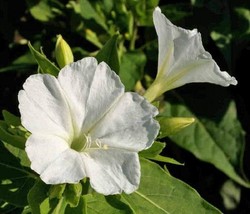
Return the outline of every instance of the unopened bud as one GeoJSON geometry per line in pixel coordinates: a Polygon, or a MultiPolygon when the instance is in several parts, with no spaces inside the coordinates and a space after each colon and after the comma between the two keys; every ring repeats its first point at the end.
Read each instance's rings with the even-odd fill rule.
{"type": "Polygon", "coordinates": [[[55,49],[55,54],[57,62],[60,68],[62,68],[66,65],[72,63],[74,60],[73,54],[70,47],[67,42],[63,39],[61,35],[58,35],[55,49]]]}
{"type": "Polygon", "coordinates": [[[157,119],[160,124],[161,128],[160,129],[160,133],[159,138],[163,138],[174,134],[178,132],[182,129],[188,126],[194,122],[195,120],[194,118],[190,117],[175,117],[171,118],[167,117],[160,117],[157,119]]]}

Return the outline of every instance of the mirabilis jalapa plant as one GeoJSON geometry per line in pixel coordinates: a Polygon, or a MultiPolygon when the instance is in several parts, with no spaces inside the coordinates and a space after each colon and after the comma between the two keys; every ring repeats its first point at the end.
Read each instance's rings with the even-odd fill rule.
{"type": "MultiPolygon", "coordinates": [[[[211,56],[203,47],[200,34],[195,30],[188,30],[175,26],[162,14],[158,6],[154,11],[153,16],[154,25],[158,36],[159,51],[158,62],[158,73],[152,85],[146,90],[144,97],[134,92],[125,92],[124,87],[118,75],[104,62],[98,63],[94,57],[87,57],[74,63],[69,45],[59,35],[56,50],[58,64],[62,68],[57,75],[45,74],[36,74],[29,77],[24,84],[18,95],[19,107],[21,115],[21,123],[30,133],[25,146],[25,150],[31,163],[30,167],[38,174],[43,182],[51,185],[66,184],[77,184],[82,180],[88,178],[91,187],[97,192],[104,195],[111,195],[124,193],[131,194],[136,191],[140,185],[141,171],[139,152],[151,148],[160,130],[160,126],[155,117],[158,113],[158,109],[150,103],[165,92],[188,83],[197,82],[207,82],[225,86],[236,85],[237,81],[226,72],[222,72],[211,56]]],[[[30,46],[40,67],[42,55],[35,52],[30,46]]],[[[164,209],[157,207],[163,213],[164,209]]],[[[211,208],[217,212],[217,208],[211,208]]],[[[184,118],[183,123],[187,124],[184,118]]]]}

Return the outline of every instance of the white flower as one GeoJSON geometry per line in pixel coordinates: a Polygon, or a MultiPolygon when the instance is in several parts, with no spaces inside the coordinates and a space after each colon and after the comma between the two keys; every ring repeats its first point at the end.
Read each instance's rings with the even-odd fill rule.
{"type": "Polygon", "coordinates": [[[232,77],[226,72],[222,72],[210,54],[203,47],[200,33],[198,33],[196,29],[192,30],[187,30],[174,25],[162,14],[160,8],[158,7],[154,10],[153,17],[154,24],[158,37],[159,52],[158,61],[158,72],[155,80],[146,93],[145,96],[150,102],[165,92],[188,83],[199,82],[205,82],[217,84],[223,86],[228,86],[231,84],[236,85],[237,83],[236,79],[232,77]]]}
{"type": "Polygon", "coordinates": [[[43,181],[48,184],[75,183],[86,177],[90,177],[90,184],[96,191],[105,195],[116,194],[123,192],[131,193],[138,187],[140,179],[140,166],[138,152],[151,146],[159,130],[159,125],[153,118],[158,113],[157,109],[136,93],[124,93],[124,87],[119,78],[104,62],[98,64],[95,58],[89,57],[68,65],[61,70],[57,78],[50,75],[42,74],[32,75],[27,79],[18,95],[22,125],[33,134],[27,140],[25,149],[31,162],[31,168],[38,173],[43,181]]]}

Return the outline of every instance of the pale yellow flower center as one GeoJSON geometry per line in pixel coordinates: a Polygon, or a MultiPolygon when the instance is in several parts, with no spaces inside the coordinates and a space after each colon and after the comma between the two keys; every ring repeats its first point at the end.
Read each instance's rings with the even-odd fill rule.
{"type": "Polygon", "coordinates": [[[84,134],[79,137],[74,139],[71,144],[71,149],[75,150],[76,151],[81,152],[91,148],[92,149],[106,149],[109,147],[105,144],[104,144],[98,139],[93,140],[89,134],[84,134]]]}

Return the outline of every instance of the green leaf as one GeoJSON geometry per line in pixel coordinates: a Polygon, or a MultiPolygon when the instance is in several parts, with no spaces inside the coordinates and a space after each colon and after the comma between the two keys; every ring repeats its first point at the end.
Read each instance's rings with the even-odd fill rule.
{"type": "Polygon", "coordinates": [[[52,185],[49,190],[49,198],[51,199],[55,198],[60,199],[63,195],[64,191],[66,187],[66,184],[59,184],[57,185],[52,185]]]}
{"type": "Polygon", "coordinates": [[[110,0],[104,0],[103,3],[104,8],[106,12],[110,13],[111,11],[114,6],[114,1],[110,0]]]}
{"type": "Polygon", "coordinates": [[[93,31],[89,29],[86,29],[85,34],[86,34],[85,36],[87,40],[96,46],[96,47],[101,48],[103,47],[103,45],[99,39],[96,33],[93,31]]]}
{"type": "Polygon", "coordinates": [[[154,8],[158,5],[159,1],[160,0],[147,0],[139,1],[129,0],[127,1],[131,8],[132,8],[133,12],[134,13],[137,20],[139,26],[152,26],[153,24],[152,20],[152,16],[154,8]]]}
{"type": "Polygon", "coordinates": [[[0,121],[0,139],[5,142],[8,143],[13,146],[22,149],[24,149],[25,145],[26,139],[24,136],[14,135],[13,133],[9,132],[9,127],[6,122],[2,121],[0,121]]]}
{"type": "Polygon", "coordinates": [[[82,191],[82,184],[80,183],[76,183],[78,184],[67,184],[66,188],[64,192],[64,196],[67,203],[72,207],[76,207],[78,205],[82,191]]]}
{"type": "Polygon", "coordinates": [[[22,71],[29,72],[35,68],[36,64],[35,58],[34,60],[32,56],[32,55],[29,50],[26,53],[20,56],[13,61],[12,62],[11,64],[5,67],[1,68],[0,69],[0,73],[3,72],[15,71],[15,72],[19,71],[18,72],[22,71]]]}
{"type": "Polygon", "coordinates": [[[119,62],[117,50],[117,40],[119,35],[116,34],[107,41],[107,42],[103,47],[98,53],[96,56],[96,60],[97,59],[99,63],[103,61],[107,63],[110,67],[111,69],[117,73],[119,73],[119,62]]]}
{"type": "Polygon", "coordinates": [[[227,180],[223,185],[220,191],[220,194],[223,200],[224,207],[228,210],[232,210],[236,209],[239,204],[240,204],[241,198],[241,190],[240,186],[236,184],[236,183],[231,180],[227,180]]]}
{"type": "Polygon", "coordinates": [[[30,190],[27,197],[28,199],[28,201],[32,211],[32,213],[40,214],[44,214],[49,213],[50,208],[49,205],[48,190],[49,192],[49,185],[47,185],[39,179],[36,182],[30,190]]]}
{"type": "MultiPolygon", "coordinates": [[[[241,176],[239,171],[236,171],[236,169],[241,169],[242,158],[244,150],[244,133],[236,115],[235,103],[232,100],[228,107],[227,111],[221,121],[217,122],[207,119],[200,119],[196,118],[196,123],[184,129],[180,132],[173,135],[169,136],[176,144],[190,152],[194,155],[201,160],[212,164],[221,171],[223,172],[232,179],[242,185],[246,187],[250,187],[250,183],[244,180],[241,176]]],[[[185,105],[176,103],[174,104],[166,103],[164,115],[171,117],[195,117],[185,105]]]]}
{"type": "Polygon", "coordinates": [[[142,158],[141,161],[141,182],[138,190],[131,194],[130,195],[122,194],[122,201],[128,204],[133,211],[133,213],[140,214],[149,213],[166,214],[179,213],[183,214],[198,213],[221,213],[221,212],[203,199],[200,196],[193,188],[181,181],[173,177],[167,172],[158,165],[150,161],[146,160],[142,158]]]}
{"type": "Polygon", "coordinates": [[[121,60],[119,76],[120,76],[121,80],[125,86],[126,90],[129,91],[134,89],[136,82],[142,78],[145,64],[146,62],[146,57],[144,53],[140,51],[130,51],[132,52],[128,52],[122,55],[121,60]]]}
{"type": "MultiPolygon", "coordinates": [[[[91,212],[92,211],[88,212],[87,209],[87,201],[86,196],[82,196],[79,198],[79,202],[77,207],[73,207],[67,206],[65,210],[65,214],[90,214],[91,212]]],[[[95,202],[97,202],[96,206],[99,206],[98,201],[95,202]]]]}
{"type": "Polygon", "coordinates": [[[26,71],[24,72],[28,71],[33,70],[35,64],[13,64],[11,65],[6,67],[0,68],[0,73],[5,72],[14,71],[12,72],[21,71],[26,71]]]}
{"type": "Polygon", "coordinates": [[[153,158],[160,154],[165,147],[167,145],[164,143],[155,141],[151,147],[146,150],[140,151],[142,152],[139,152],[140,157],[149,158],[153,158]]]}
{"type": "Polygon", "coordinates": [[[150,158],[149,159],[161,162],[173,164],[178,165],[184,165],[184,164],[179,162],[172,158],[164,156],[158,155],[157,156],[150,158]]]}
{"type": "Polygon", "coordinates": [[[44,54],[42,54],[33,48],[33,47],[29,41],[28,45],[30,50],[32,54],[36,60],[38,64],[41,69],[42,73],[47,73],[52,75],[57,76],[59,72],[59,68],[57,68],[49,59],[48,60],[44,54]]]}
{"type": "Polygon", "coordinates": [[[25,150],[23,149],[21,149],[11,145],[12,144],[4,143],[5,148],[13,155],[17,158],[19,159],[21,165],[25,167],[30,167],[30,161],[25,150]]]}
{"type": "Polygon", "coordinates": [[[5,121],[8,125],[18,126],[21,125],[21,121],[20,118],[9,112],[5,110],[2,111],[3,117],[5,121]]]}
{"type": "Polygon", "coordinates": [[[47,22],[51,19],[54,18],[54,14],[51,6],[49,5],[48,0],[46,0],[38,1],[38,4],[37,1],[28,0],[26,0],[28,6],[31,14],[34,18],[38,20],[43,22],[47,22]]]}
{"type": "Polygon", "coordinates": [[[105,22],[105,17],[104,15],[99,12],[101,11],[96,11],[96,10],[90,2],[91,1],[85,0],[80,0],[80,2],[81,16],[85,19],[94,19],[96,23],[100,25],[103,29],[108,30],[108,28],[105,22]]]}
{"type": "Polygon", "coordinates": [[[21,125],[21,121],[20,118],[5,110],[3,110],[2,113],[5,121],[1,121],[0,119],[0,139],[5,142],[11,145],[20,149],[24,149],[25,144],[26,140],[29,135],[29,132],[21,125]]]}
{"type": "Polygon", "coordinates": [[[57,185],[51,186],[46,184],[39,179],[34,186],[33,186],[28,195],[28,200],[32,210],[32,213],[42,214],[49,213],[53,214],[70,213],[70,214],[75,213],[87,213],[82,211],[83,202],[81,198],[81,192],[82,188],[80,183],[76,184],[67,184],[57,185]],[[70,206],[69,208],[68,203],[70,206]]]}
{"type": "Polygon", "coordinates": [[[19,207],[23,207],[27,205],[28,204],[26,195],[27,196],[28,192],[32,186],[33,185],[35,176],[30,172],[29,168],[24,167],[20,164],[18,159],[14,156],[4,147],[2,143],[0,143],[0,183],[1,181],[0,190],[0,200],[2,200],[6,202],[19,207]]]}
{"type": "Polygon", "coordinates": [[[239,7],[235,7],[234,10],[236,16],[234,20],[232,20],[236,23],[241,23],[240,28],[235,29],[234,35],[239,37],[248,36],[246,39],[249,41],[250,40],[249,36],[250,32],[250,10],[249,8],[239,7]]]}
{"type": "Polygon", "coordinates": [[[65,213],[65,210],[67,206],[67,203],[64,197],[63,197],[58,200],[54,200],[54,203],[50,201],[51,210],[50,213],[53,214],[58,214],[65,213]]]}
{"type": "Polygon", "coordinates": [[[165,147],[167,145],[164,143],[155,141],[151,147],[149,149],[139,152],[140,157],[142,157],[153,160],[162,162],[174,164],[179,165],[184,165],[180,163],[172,158],[159,155],[165,147]]]}
{"type": "Polygon", "coordinates": [[[133,213],[133,212],[129,206],[121,200],[121,196],[120,195],[108,196],[104,196],[95,192],[92,194],[90,194],[83,196],[87,202],[87,212],[85,213],[92,214],[100,213],[115,214],[129,214],[133,213]]]}

